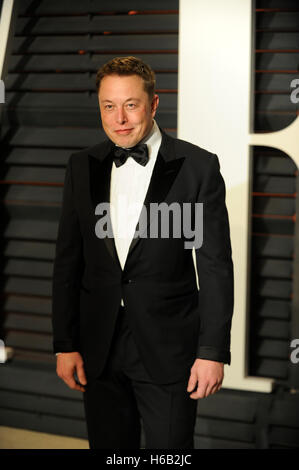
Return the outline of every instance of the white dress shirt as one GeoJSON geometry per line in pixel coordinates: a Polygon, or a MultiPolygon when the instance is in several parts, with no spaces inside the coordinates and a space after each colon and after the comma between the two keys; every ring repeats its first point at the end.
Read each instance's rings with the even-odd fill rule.
{"type": "MultiPolygon", "coordinates": [[[[142,208],[148,188],[162,139],[161,133],[155,120],[153,120],[153,126],[150,132],[140,143],[145,143],[148,148],[149,161],[143,166],[135,161],[132,157],[128,157],[125,163],[117,168],[114,162],[112,166],[110,188],[110,208],[112,228],[114,236],[116,249],[122,269],[124,268],[129,248],[135,232],[137,224],[142,208]]],[[[124,305],[122,298],[121,305],[124,305]]]]}

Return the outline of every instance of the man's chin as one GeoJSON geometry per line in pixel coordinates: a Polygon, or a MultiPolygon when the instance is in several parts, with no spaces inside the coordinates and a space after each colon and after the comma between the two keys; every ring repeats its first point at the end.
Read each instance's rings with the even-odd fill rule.
{"type": "Polygon", "coordinates": [[[130,148],[135,146],[138,142],[138,139],[134,138],[129,138],[126,136],[120,137],[122,136],[114,136],[114,138],[113,140],[116,145],[126,148],[130,148]]]}

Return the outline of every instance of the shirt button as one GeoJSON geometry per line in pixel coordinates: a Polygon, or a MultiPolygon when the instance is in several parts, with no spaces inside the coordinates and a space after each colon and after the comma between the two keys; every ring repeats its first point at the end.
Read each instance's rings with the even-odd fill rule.
{"type": "Polygon", "coordinates": [[[126,279],[125,281],[124,279],[124,284],[128,284],[132,282],[132,280],[130,279],[126,279]]]}

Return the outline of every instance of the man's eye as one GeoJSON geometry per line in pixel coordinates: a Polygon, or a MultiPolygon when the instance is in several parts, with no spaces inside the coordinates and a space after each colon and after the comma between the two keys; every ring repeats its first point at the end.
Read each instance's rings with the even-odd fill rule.
{"type": "Polygon", "coordinates": [[[131,109],[135,108],[136,105],[133,103],[128,103],[128,107],[131,109]]]}
{"type": "Polygon", "coordinates": [[[105,105],[105,109],[108,110],[112,109],[112,105],[105,105]]]}

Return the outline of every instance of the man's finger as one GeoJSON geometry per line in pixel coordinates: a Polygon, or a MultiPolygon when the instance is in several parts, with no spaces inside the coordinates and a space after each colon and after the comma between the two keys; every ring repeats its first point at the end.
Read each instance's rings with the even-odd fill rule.
{"type": "Polygon", "coordinates": [[[207,387],[206,391],[206,395],[205,395],[206,397],[217,392],[219,388],[220,389],[221,387],[221,383],[219,386],[219,383],[217,383],[213,385],[207,387]]]}
{"type": "Polygon", "coordinates": [[[78,384],[74,381],[74,383],[70,385],[69,383],[65,382],[69,387],[70,388],[74,390],[79,390],[77,391],[85,392],[85,388],[82,385],[78,384]]]}
{"type": "Polygon", "coordinates": [[[208,386],[208,383],[199,383],[196,391],[194,392],[190,395],[190,398],[194,399],[203,398],[205,397],[206,390],[208,386]]]}
{"type": "Polygon", "coordinates": [[[64,377],[63,379],[65,383],[69,386],[69,388],[80,391],[85,391],[84,387],[81,385],[76,383],[76,382],[73,376],[69,376],[71,377],[64,377]]]}
{"type": "Polygon", "coordinates": [[[78,379],[80,383],[80,384],[85,385],[87,384],[87,382],[86,378],[83,364],[77,367],[77,373],[78,379]]]}
{"type": "Polygon", "coordinates": [[[190,392],[195,388],[197,382],[197,378],[195,374],[191,374],[189,380],[187,388],[187,391],[190,392]]]}

